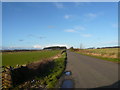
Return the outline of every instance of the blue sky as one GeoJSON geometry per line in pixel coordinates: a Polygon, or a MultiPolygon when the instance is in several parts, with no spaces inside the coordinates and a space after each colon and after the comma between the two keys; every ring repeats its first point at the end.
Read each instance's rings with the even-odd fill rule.
{"type": "Polygon", "coordinates": [[[60,3],[52,2],[28,2],[8,3],[3,2],[2,5],[2,36],[3,44],[2,42],[4,48],[42,48],[46,46],[57,45],[67,45],[65,46],[70,47],[72,46],[76,48],[79,48],[81,43],[82,44],[84,48],[92,47],[96,47],[113,46],[118,45],[118,3],[116,2],[95,2],[65,2],[67,3],[59,2],[60,3]]]}

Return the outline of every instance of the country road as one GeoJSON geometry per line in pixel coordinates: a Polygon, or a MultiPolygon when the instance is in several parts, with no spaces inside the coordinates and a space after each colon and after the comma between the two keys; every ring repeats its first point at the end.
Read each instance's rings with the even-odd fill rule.
{"type": "Polygon", "coordinates": [[[100,88],[105,86],[110,87],[117,87],[115,83],[119,81],[118,78],[118,64],[116,63],[111,62],[103,60],[98,59],[88,56],[86,56],[79,54],[73,52],[67,51],[67,64],[65,72],[66,71],[71,71],[72,73],[70,77],[74,82],[74,88],[100,88]]]}

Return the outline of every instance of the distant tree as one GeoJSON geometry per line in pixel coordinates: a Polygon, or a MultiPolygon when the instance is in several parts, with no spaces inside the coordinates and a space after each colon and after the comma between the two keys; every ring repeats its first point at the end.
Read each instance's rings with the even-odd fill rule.
{"type": "Polygon", "coordinates": [[[71,47],[69,48],[72,50],[75,48],[71,47]]]}

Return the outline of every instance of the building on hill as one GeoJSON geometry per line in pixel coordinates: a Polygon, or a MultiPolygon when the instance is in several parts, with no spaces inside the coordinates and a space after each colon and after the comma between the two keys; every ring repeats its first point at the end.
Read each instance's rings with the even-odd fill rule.
{"type": "Polygon", "coordinates": [[[42,50],[56,50],[67,49],[65,46],[60,46],[62,47],[58,46],[52,46],[50,47],[46,47],[42,50]]]}

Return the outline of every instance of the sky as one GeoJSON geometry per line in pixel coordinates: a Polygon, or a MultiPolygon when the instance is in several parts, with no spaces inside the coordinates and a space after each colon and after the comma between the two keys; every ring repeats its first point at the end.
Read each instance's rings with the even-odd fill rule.
{"type": "Polygon", "coordinates": [[[2,5],[2,43],[3,49],[18,48],[43,48],[47,46],[52,46],[57,45],[71,47],[80,48],[81,44],[83,48],[96,47],[117,46],[118,44],[118,3],[116,2],[3,2],[2,5]]]}

